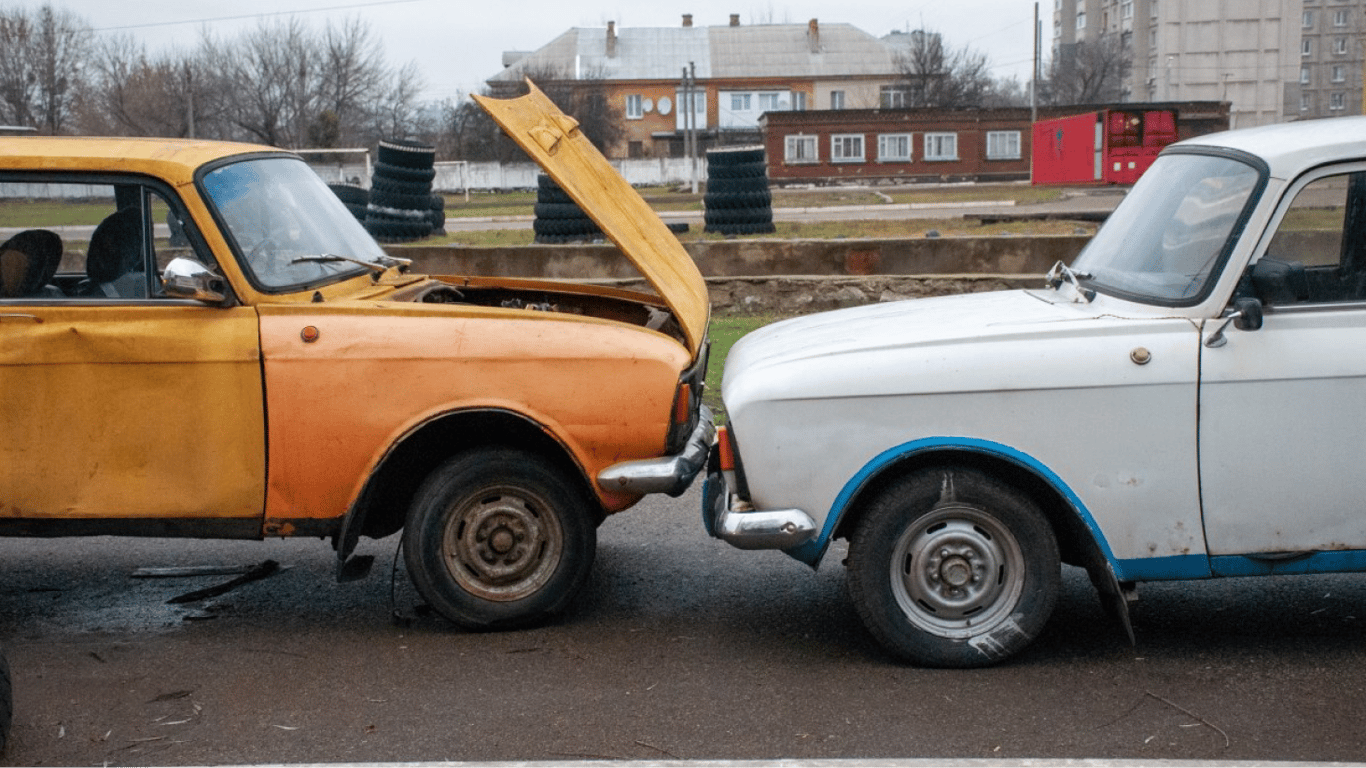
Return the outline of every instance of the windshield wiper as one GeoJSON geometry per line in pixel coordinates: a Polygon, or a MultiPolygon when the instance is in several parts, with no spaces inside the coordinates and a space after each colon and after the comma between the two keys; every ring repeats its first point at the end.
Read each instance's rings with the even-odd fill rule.
{"type": "Polygon", "coordinates": [[[352,263],[366,267],[377,274],[382,273],[393,266],[406,267],[411,264],[411,260],[398,258],[385,255],[377,262],[368,261],[352,257],[324,253],[314,256],[306,256],[293,259],[290,264],[307,263],[328,263],[343,262],[352,263]]]}
{"type": "Polygon", "coordinates": [[[1059,259],[1046,275],[1047,284],[1056,291],[1065,282],[1071,283],[1079,295],[1088,303],[1093,300],[1096,292],[1092,289],[1084,288],[1079,281],[1093,277],[1090,273],[1075,271],[1059,259]]]}

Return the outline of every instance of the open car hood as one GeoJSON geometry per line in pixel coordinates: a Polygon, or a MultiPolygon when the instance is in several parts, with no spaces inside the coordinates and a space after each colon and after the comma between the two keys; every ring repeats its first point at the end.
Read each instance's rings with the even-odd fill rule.
{"type": "Polygon", "coordinates": [[[658,216],[581,132],[576,121],[564,113],[528,80],[529,94],[513,99],[495,99],[474,95],[476,101],[544,170],[571,197],[633,263],[673,311],[684,332],[690,351],[696,354],[705,337],[710,308],[707,286],[691,257],[658,216]]]}

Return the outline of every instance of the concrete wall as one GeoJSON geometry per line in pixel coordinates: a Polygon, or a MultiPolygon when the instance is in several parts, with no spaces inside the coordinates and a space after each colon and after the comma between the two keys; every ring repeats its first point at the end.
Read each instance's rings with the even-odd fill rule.
{"type": "MultiPolygon", "coordinates": [[[[824,276],[1039,275],[1059,260],[1071,261],[1089,238],[1085,236],[1001,237],[979,238],[694,241],[683,244],[705,277],[735,277],[787,275],[824,276]]],[[[462,274],[570,279],[624,279],[638,277],[638,273],[613,245],[536,245],[524,247],[390,246],[391,253],[415,260],[414,271],[435,274],[462,274]]]]}

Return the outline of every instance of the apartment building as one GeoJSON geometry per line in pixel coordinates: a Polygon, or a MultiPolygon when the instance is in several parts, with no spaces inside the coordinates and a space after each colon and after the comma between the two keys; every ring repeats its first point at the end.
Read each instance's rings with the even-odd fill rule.
{"type": "Polygon", "coordinates": [[[1130,64],[1119,95],[1122,101],[1215,100],[1231,103],[1230,126],[1245,127],[1294,119],[1361,113],[1363,78],[1362,18],[1366,0],[1053,0],[1052,33],[1054,56],[1073,57],[1080,46],[1119,42],[1130,64]]]}
{"type": "Polygon", "coordinates": [[[878,38],[847,24],[823,24],[815,18],[804,24],[742,25],[736,13],[724,25],[694,26],[692,14],[684,14],[681,26],[669,28],[619,27],[610,21],[605,28],[573,28],[534,52],[504,54],[505,69],[486,81],[493,90],[513,86],[529,75],[561,86],[598,89],[625,118],[621,143],[603,150],[610,157],[680,157],[684,150],[684,134],[689,122],[698,130],[701,147],[759,141],[759,117],[768,112],[840,109],[877,108],[901,78],[894,52],[878,38]],[[681,83],[685,70],[694,81],[688,88],[681,83]]]}

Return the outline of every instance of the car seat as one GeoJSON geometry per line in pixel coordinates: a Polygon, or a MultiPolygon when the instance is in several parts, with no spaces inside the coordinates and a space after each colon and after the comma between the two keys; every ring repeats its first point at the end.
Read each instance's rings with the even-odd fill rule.
{"type": "Polygon", "coordinates": [[[86,267],[87,279],[81,290],[82,295],[115,298],[143,298],[147,296],[145,275],[143,271],[142,222],[140,207],[126,207],[106,217],[92,233],[87,253],[86,267]]]}
{"type": "Polygon", "coordinates": [[[63,298],[62,292],[50,284],[57,271],[64,249],[60,236],[48,230],[34,229],[20,232],[0,246],[0,298],[63,298]]]}

